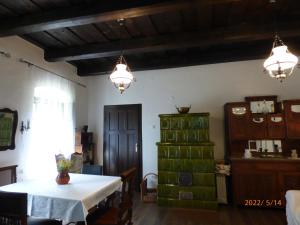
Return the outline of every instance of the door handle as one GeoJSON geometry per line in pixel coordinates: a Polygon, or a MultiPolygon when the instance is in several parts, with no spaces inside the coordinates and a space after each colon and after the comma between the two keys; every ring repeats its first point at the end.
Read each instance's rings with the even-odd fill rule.
{"type": "Polygon", "coordinates": [[[137,154],[138,150],[138,143],[136,143],[135,146],[135,151],[137,154]]]}

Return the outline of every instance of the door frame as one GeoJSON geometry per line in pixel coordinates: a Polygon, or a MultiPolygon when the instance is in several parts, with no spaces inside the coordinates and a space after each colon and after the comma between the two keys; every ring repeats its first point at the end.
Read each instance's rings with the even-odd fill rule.
{"type": "MultiPolygon", "coordinates": [[[[104,105],[103,110],[103,136],[102,134],[103,142],[103,151],[102,155],[103,159],[103,168],[105,168],[105,160],[104,156],[106,147],[105,136],[105,122],[104,118],[105,114],[105,108],[114,107],[114,108],[121,107],[127,107],[134,106],[137,108],[138,120],[138,141],[137,139],[138,147],[138,163],[139,168],[137,172],[138,180],[138,181],[142,182],[143,176],[143,154],[142,135],[142,104],[122,104],[120,105],[104,105]]],[[[136,190],[138,190],[140,189],[139,185],[137,188],[136,186],[136,190]]]]}

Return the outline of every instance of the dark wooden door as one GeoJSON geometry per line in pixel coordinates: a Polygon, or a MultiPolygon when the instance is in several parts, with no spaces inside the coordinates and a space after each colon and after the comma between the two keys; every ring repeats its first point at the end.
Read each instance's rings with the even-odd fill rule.
{"type": "Polygon", "coordinates": [[[142,171],[142,165],[141,124],[141,104],[136,104],[134,105],[118,105],[104,106],[104,150],[103,152],[104,174],[107,175],[117,176],[124,171],[132,167],[136,167],[138,171],[138,174],[136,178],[136,188],[138,188],[141,181],[142,171]]]}

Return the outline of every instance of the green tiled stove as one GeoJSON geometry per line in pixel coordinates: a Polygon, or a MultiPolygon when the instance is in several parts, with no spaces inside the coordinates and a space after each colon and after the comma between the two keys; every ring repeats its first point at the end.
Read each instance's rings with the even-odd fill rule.
{"type": "Polygon", "coordinates": [[[158,149],[158,205],[172,207],[197,208],[216,209],[217,205],[214,156],[214,144],[209,139],[209,113],[190,113],[188,114],[164,114],[160,115],[161,142],[157,143],[158,149]]]}

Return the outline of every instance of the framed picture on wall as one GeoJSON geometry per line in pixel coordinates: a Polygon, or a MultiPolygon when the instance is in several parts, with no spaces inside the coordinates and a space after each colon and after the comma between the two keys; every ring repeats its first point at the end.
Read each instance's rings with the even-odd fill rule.
{"type": "Polygon", "coordinates": [[[18,122],[18,115],[17,111],[13,111],[7,108],[3,108],[5,109],[0,109],[0,151],[5,151],[3,150],[11,149],[11,150],[15,149],[15,138],[16,130],[18,122]]]}

